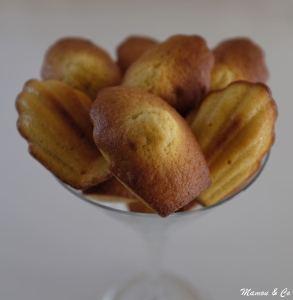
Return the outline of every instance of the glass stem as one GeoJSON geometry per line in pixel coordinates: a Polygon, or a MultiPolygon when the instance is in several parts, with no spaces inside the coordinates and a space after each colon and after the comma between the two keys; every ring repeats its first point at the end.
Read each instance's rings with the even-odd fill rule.
{"type": "Polygon", "coordinates": [[[147,257],[146,264],[146,270],[147,274],[152,281],[156,282],[158,278],[159,278],[163,271],[164,263],[164,253],[166,241],[167,240],[166,227],[164,226],[156,226],[156,228],[146,228],[140,231],[146,246],[146,253],[147,257]]]}

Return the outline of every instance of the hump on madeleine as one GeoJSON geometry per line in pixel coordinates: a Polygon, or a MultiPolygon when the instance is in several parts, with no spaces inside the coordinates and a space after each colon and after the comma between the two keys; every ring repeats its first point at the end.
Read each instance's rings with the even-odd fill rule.
{"type": "Polygon", "coordinates": [[[56,41],[47,51],[43,63],[41,73],[43,79],[54,79],[62,81],[69,85],[86,93],[91,99],[95,99],[98,91],[102,88],[119,84],[121,77],[120,71],[118,67],[111,58],[107,52],[90,41],[86,39],[80,38],[67,37],[56,41]]]}
{"type": "Polygon", "coordinates": [[[209,185],[209,175],[207,166],[198,144],[186,122],[175,110],[159,97],[145,92],[140,89],[126,87],[107,88],[100,92],[91,110],[91,116],[94,126],[94,139],[98,148],[110,164],[111,171],[117,178],[122,183],[162,216],[166,216],[176,211],[191,201],[209,185]]]}
{"type": "Polygon", "coordinates": [[[244,80],[252,82],[260,82],[265,83],[268,78],[268,70],[265,61],[265,56],[261,47],[251,40],[247,38],[243,38],[239,37],[226,40],[220,43],[213,51],[215,58],[215,64],[212,71],[211,80],[211,89],[214,90],[220,89],[225,87],[231,83],[238,80],[244,80]]]}
{"type": "Polygon", "coordinates": [[[172,106],[181,113],[185,113],[190,109],[196,106],[209,89],[210,79],[210,75],[214,60],[212,53],[208,48],[204,39],[199,36],[176,35],[171,37],[164,42],[153,47],[142,55],[135,63],[130,66],[126,73],[123,81],[123,85],[131,87],[138,87],[161,97],[172,106]]]}
{"type": "Polygon", "coordinates": [[[57,177],[65,183],[70,185],[75,188],[83,189],[97,184],[104,180],[109,176],[108,165],[97,149],[92,138],[92,125],[89,116],[89,112],[92,101],[85,95],[61,82],[50,80],[46,81],[30,80],[24,86],[22,91],[17,98],[16,104],[19,115],[17,124],[20,132],[29,144],[29,151],[36,159],[53,173],[57,177]]]}
{"type": "Polygon", "coordinates": [[[275,122],[277,114],[276,105],[271,96],[269,89],[263,84],[256,84],[242,81],[233,83],[224,89],[210,93],[203,101],[199,110],[190,114],[188,120],[191,127],[198,140],[207,161],[210,171],[212,185],[199,196],[198,200],[203,204],[209,206],[217,203],[242,188],[253,175],[257,172],[261,165],[262,160],[272,145],[274,140],[274,132],[275,122]]]}
{"type": "Polygon", "coordinates": [[[118,63],[119,66],[123,73],[140,57],[148,50],[159,43],[154,39],[146,36],[129,36],[129,37],[122,41],[118,47],[117,49],[118,63]]]}

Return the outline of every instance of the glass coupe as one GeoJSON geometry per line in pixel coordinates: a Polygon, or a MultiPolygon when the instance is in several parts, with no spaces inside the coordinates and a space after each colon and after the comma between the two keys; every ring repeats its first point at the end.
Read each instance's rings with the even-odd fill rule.
{"type": "Polygon", "coordinates": [[[162,265],[164,254],[163,252],[168,233],[173,232],[170,228],[177,227],[183,224],[196,220],[218,206],[226,203],[254,183],[262,172],[269,158],[269,154],[262,160],[262,166],[254,177],[250,179],[242,189],[226,198],[218,204],[208,207],[197,206],[189,211],[177,212],[165,218],[160,217],[156,214],[146,213],[130,212],[127,207],[119,202],[109,202],[103,196],[97,197],[86,196],[80,192],[73,189],[66,185],[61,183],[66,189],[79,198],[94,207],[103,211],[111,217],[116,219],[136,230],[145,241],[149,259],[145,272],[138,275],[122,286],[117,286],[104,295],[103,300],[191,300],[202,299],[188,283],[174,275],[167,273],[162,270],[162,265]]]}

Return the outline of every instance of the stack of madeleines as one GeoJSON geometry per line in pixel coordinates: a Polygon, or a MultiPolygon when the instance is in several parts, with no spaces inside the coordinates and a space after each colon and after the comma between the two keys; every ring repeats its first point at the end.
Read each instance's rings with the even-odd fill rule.
{"type": "Polygon", "coordinates": [[[276,105],[267,86],[268,73],[262,49],[248,38],[235,38],[227,40],[210,50],[202,37],[195,35],[174,35],[162,42],[143,36],[132,36],[123,41],[117,49],[117,64],[106,51],[88,40],[81,38],[64,38],[54,43],[46,52],[41,71],[41,80],[29,80],[17,98],[16,104],[19,115],[18,128],[22,136],[28,141],[30,153],[60,180],[90,196],[108,195],[110,199],[125,201],[131,211],[156,213],[164,217],[174,212],[188,210],[198,204],[209,206],[216,204],[241,189],[258,172],[264,157],[274,142],[274,130],[277,113],[276,105]]]}

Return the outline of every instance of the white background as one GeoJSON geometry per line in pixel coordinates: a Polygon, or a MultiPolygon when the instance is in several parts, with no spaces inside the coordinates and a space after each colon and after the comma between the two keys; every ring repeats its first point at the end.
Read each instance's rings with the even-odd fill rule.
{"type": "Polygon", "coordinates": [[[0,184],[0,300],[81,300],[99,299],[100,295],[113,284],[127,278],[142,268],[144,251],[142,242],[130,229],[107,216],[102,212],[76,199],[63,189],[49,173],[28,155],[26,143],[17,133],[15,125],[17,117],[13,101],[27,79],[38,77],[43,54],[47,47],[57,38],[68,35],[79,35],[90,38],[107,49],[114,55],[115,46],[129,34],[142,33],[163,39],[175,33],[202,34],[212,47],[221,39],[237,35],[246,35],[253,38],[265,48],[271,76],[269,84],[279,107],[277,138],[269,164],[261,177],[255,185],[236,199],[174,233],[167,247],[166,262],[168,268],[187,279],[197,288],[205,292],[205,299],[231,300],[240,299],[239,288],[250,287],[254,289],[293,288],[292,232],[293,228],[292,170],[293,134],[293,1],[287,1],[135,1],[65,1],[0,1],[0,154],[0,184]]]}

